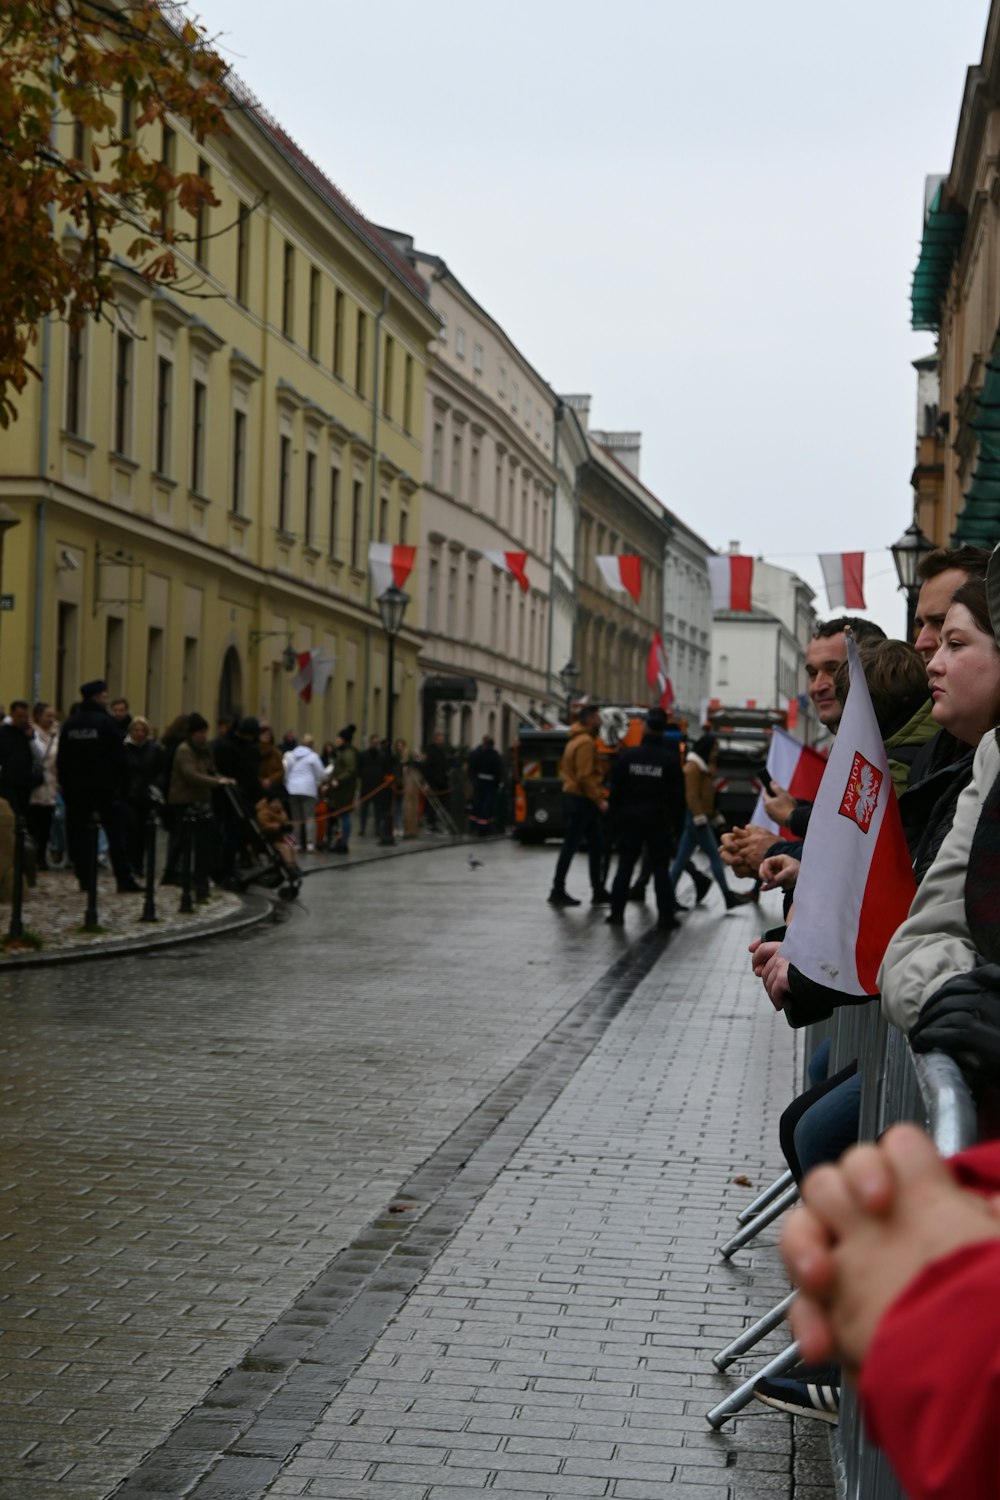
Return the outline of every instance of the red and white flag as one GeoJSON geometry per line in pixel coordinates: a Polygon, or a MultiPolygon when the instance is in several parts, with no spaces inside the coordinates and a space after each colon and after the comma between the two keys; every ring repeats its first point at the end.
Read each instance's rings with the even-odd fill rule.
{"type": "Polygon", "coordinates": [[[860,552],[818,554],[831,611],[840,608],[867,609],[864,597],[864,553],[860,552]]]}
{"type": "Polygon", "coordinates": [[[615,592],[627,592],[638,605],[641,593],[641,558],[637,555],[596,555],[595,560],[607,586],[615,592]]]}
{"type": "MultiPolygon", "coordinates": [[[[776,727],[771,736],[766,765],[766,778],[777,783],[797,799],[814,800],[826,768],[826,757],[795,739],[792,735],[776,727]]],[[[750,820],[753,824],[779,832],[779,826],[764,810],[762,791],[750,820]]]]}
{"type": "Polygon", "coordinates": [[[886,755],[853,636],[846,636],[851,689],[810,818],[795,895],[794,913],[780,950],[808,979],[859,998],[877,993],[877,973],[889,941],[906,916],[916,887],[886,755]]]}
{"type": "Polygon", "coordinates": [[[324,655],[319,647],[297,654],[298,671],[292,680],[293,687],[297,693],[306,703],[310,703],[314,695],[318,697],[323,693],[332,673],[335,663],[334,658],[324,655]]]}
{"type": "Polygon", "coordinates": [[[674,702],[674,693],[668,673],[666,652],[661,635],[658,631],[653,638],[648,656],[646,673],[647,681],[656,698],[657,705],[669,714],[674,702]]]}
{"type": "Polygon", "coordinates": [[[525,570],[527,556],[526,552],[485,551],[483,555],[496,567],[513,575],[522,591],[528,591],[529,585],[525,570]]]}
{"type": "Polygon", "coordinates": [[[392,585],[402,589],[413,567],[416,547],[406,545],[372,542],[369,547],[369,567],[372,575],[375,598],[380,596],[392,585]]]}
{"type": "Polygon", "coordinates": [[[725,554],[708,556],[707,561],[713,611],[751,611],[752,605],[753,557],[725,554]]]}

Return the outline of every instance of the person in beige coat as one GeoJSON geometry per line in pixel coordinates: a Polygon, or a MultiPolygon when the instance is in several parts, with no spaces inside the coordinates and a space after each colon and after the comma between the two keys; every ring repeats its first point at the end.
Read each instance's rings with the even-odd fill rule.
{"type": "Polygon", "coordinates": [[[707,856],[712,873],[722,892],[727,911],[752,899],[753,892],[737,893],[729,887],[713,829],[724,821],[716,809],[714,781],[716,770],[716,737],[710,733],[700,737],[688,751],[684,767],[685,792],[687,804],[687,817],[670,873],[671,883],[675,886],[696,846],[707,856]]]}

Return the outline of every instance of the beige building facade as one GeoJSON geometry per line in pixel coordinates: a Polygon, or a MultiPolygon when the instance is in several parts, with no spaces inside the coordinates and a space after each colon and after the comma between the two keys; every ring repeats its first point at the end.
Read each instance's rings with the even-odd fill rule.
{"type": "Polygon", "coordinates": [[[41,333],[42,380],[24,391],[18,423],[0,437],[0,496],[13,522],[5,537],[2,589],[13,598],[1,621],[3,694],[46,699],[66,713],[84,679],[100,676],[161,727],[180,711],[256,713],[276,726],[326,737],[346,722],[378,730],[392,692],[400,733],[415,730],[418,638],[409,619],[397,643],[395,683],[386,682],[386,644],[371,594],[367,557],[369,540],[412,541],[419,536],[425,353],[437,327],[422,280],[383,236],[358,213],[255,102],[242,97],[231,114],[232,133],[197,146],[178,129],[151,143],[179,165],[209,178],[220,203],[194,222],[184,268],[196,297],[155,291],[122,265],[113,317],[74,334],[53,321],[41,333]],[[326,691],[309,706],[292,690],[289,646],[294,654],[317,651],[334,666],[326,691]]]}

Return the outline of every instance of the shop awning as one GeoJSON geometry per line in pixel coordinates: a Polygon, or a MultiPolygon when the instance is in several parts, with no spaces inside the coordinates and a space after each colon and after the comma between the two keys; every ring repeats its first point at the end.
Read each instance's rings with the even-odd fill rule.
{"type": "Polygon", "coordinates": [[[966,218],[964,211],[942,208],[942,183],[935,193],[926,217],[920,252],[911,287],[911,325],[914,330],[938,331],[940,327],[940,307],[946,291],[951,271],[965,230],[966,218]]]}
{"type": "Polygon", "coordinates": [[[970,424],[978,437],[977,465],[965,492],[963,508],[957,517],[951,545],[970,544],[992,548],[1000,539],[1000,341],[986,366],[983,386],[978,394],[976,412],[970,424]]]}

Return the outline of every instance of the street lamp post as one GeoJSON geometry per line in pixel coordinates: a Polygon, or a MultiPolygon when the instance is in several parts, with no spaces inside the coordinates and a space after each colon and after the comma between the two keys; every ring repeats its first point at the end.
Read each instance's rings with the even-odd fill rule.
{"type": "Polygon", "coordinates": [[[917,574],[919,564],[923,556],[934,550],[934,545],[923,533],[915,520],[890,549],[899,581],[899,589],[905,592],[907,604],[907,641],[914,639],[916,606],[920,587],[917,574]]]}
{"type": "MultiPolygon", "coordinates": [[[[376,598],[381,622],[387,636],[387,682],[386,741],[390,767],[392,754],[394,725],[394,669],[395,639],[402,626],[406,609],[409,603],[409,596],[394,584],[376,598]]],[[[395,845],[393,801],[390,797],[388,820],[384,824],[380,843],[387,846],[395,845]]]]}

